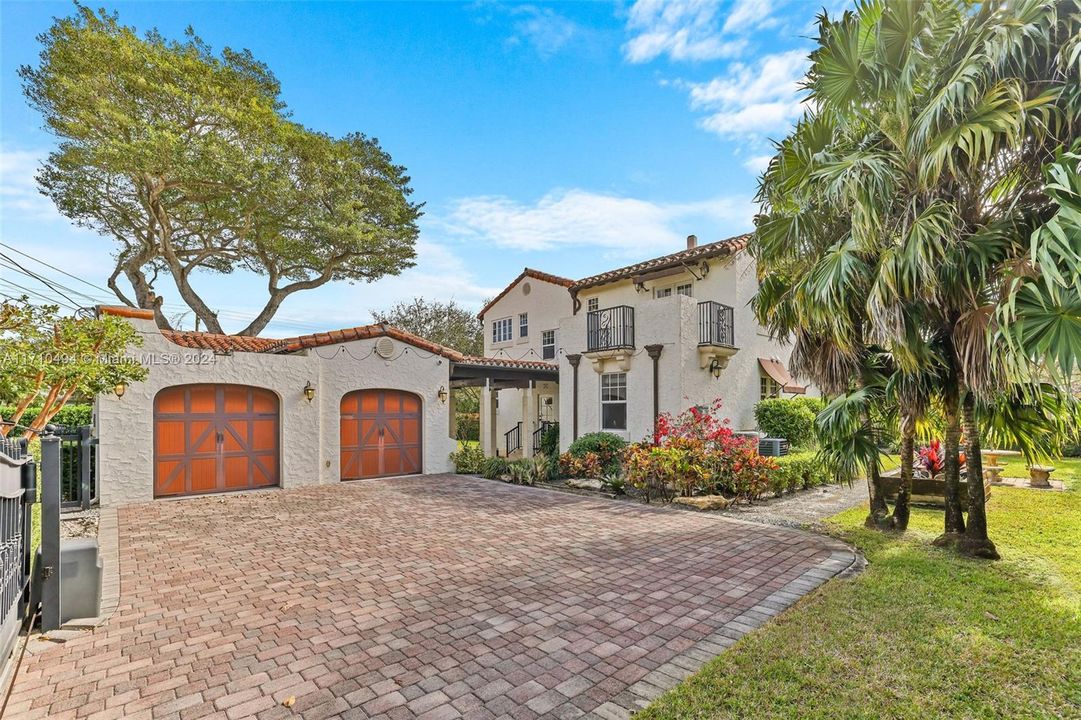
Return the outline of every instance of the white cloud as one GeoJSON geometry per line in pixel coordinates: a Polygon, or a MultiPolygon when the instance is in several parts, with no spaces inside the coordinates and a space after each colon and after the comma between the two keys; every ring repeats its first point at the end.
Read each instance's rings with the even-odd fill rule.
{"type": "Polygon", "coordinates": [[[756,136],[786,133],[801,115],[803,108],[800,98],[800,83],[806,72],[809,62],[805,51],[798,50],[763,56],[752,64],[732,63],[725,74],[705,83],[685,83],[689,91],[692,107],[711,113],[700,122],[704,128],[725,137],[756,136]]]}
{"type": "Polygon", "coordinates": [[[743,163],[743,167],[753,174],[757,176],[767,169],[773,156],[769,155],[757,155],[746,159],[743,163]]]}
{"type": "Polygon", "coordinates": [[[43,151],[18,150],[5,147],[0,150],[0,211],[4,215],[17,214],[24,217],[42,220],[56,220],[59,215],[53,203],[38,191],[34,176],[40,163],[48,153],[43,151]]]}
{"type": "Polygon", "coordinates": [[[456,201],[443,226],[449,234],[483,243],[525,251],[550,250],[563,247],[607,249],[614,255],[633,255],[648,250],[677,247],[686,235],[696,231],[706,237],[705,230],[716,230],[720,237],[739,232],[750,225],[755,210],[749,197],[721,197],[700,201],[665,203],[571,189],[551,191],[534,203],[522,203],[503,196],[472,197],[456,201]]]}
{"type": "Polygon", "coordinates": [[[736,57],[748,48],[747,35],[757,30],[775,25],[774,0],[736,0],[726,12],[722,12],[722,4],[716,0],[637,0],[629,10],[626,30],[633,36],[623,45],[624,57],[632,63],[649,62],[663,55],[674,61],[702,61],[736,57]]]}
{"type": "Polygon", "coordinates": [[[513,24],[515,34],[506,40],[510,44],[517,44],[524,41],[533,46],[542,57],[550,57],[561,49],[581,32],[581,28],[571,20],[547,7],[543,8],[530,5],[513,6],[509,11],[516,19],[513,24]]]}

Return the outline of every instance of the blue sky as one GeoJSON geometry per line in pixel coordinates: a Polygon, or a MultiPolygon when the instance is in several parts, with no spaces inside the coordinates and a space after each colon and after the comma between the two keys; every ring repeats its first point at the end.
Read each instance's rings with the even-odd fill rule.
{"type": "MultiPolygon", "coordinates": [[[[678,249],[692,232],[704,243],[751,229],[756,176],[769,152],[769,138],[782,137],[800,112],[797,82],[802,75],[818,4],[780,0],[508,4],[500,3],[108,3],[124,24],[178,38],[189,24],[213,47],[247,48],[274,70],[295,120],[335,136],[358,130],[376,137],[413,178],[414,198],[426,203],[415,269],[371,284],[336,284],[290,297],[265,335],[278,336],[367,323],[370,311],[416,295],[455,300],[476,309],[527,266],[575,278],[678,249]]],[[[0,7],[0,240],[99,286],[111,272],[113,241],[73,227],[33,188],[34,167],[55,142],[22,96],[16,69],[37,59],[37,35],[74,6],[66,3],[4,3],[0,7]]],[[[197,277],[195,286],[221,313],[227,330],[237,330],[264,302],[262,279],[237,275],[197,277]]],[[[107,295],[39,265],[36,269],[94,297],[107,295]]],[[[4,281],[41,287],[0,267],[0,291],[13,291],[4,281]]],[[[169,309],[183,310],[168,283],[158,282],[169,309]]]]}

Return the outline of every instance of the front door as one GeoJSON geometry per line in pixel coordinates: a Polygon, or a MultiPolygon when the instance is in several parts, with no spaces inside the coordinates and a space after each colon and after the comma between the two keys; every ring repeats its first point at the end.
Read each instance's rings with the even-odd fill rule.
{"type": "Polygon", "coordinates": [[[419,397],[411,393],[395,390],[361,390],[346,394],[341,401],[340,416],[340,475],[342,480],[348,480],[420,473],[422,469],[421,456],[421,403],[419,397]]]}

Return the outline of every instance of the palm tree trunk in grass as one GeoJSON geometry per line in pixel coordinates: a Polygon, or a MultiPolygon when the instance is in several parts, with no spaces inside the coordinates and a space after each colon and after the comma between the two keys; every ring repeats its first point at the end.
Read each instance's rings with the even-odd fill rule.
{"type": "Polygon", "coordinates": [[[964,435],[966,439],[966,455],[968,494],[968,520],[964,536],[958,548],[965,554],[990,559],[1000,559],[994,544],[988,537],[985,503],[986,499],[983,485],[980,431],[975,414],[975,399],[973,393],[967,392],[962,404],[962,422],[964,435]]]}
{"type": "Polygon", "coordinates": [[[901,533],[906,532],[910,517],[910,500],[913,480],[915,445],[914,439],[915,431],[915,419],[910,413],[903,413],[901,423],[900,458],[900,482],[892,518],[892,529],[901,533]]]}
{"type": "MultiPolygon", "coordinates": [[[[867,478],[869,498],[869,513],[865,521],[865,527],[879,529],[886,525],[889,512],[889,508],[887,503],[879,469],[877,453],[875,457],[869,459],[869,466],[867,472],[867,478]]],[[[869,416],[865,416],[865,425],[870,426],[871,422],[869,416]]]]}
{"type": "Polygon", "coordinates": [[[955,383],[949,382],[944,389],[943,396],[946,423],[944,447],[944,491],[945,511],[944,534],[935,540],[935,545],[951,545],[960,539],[965,529],[960,494],[959,460],[958,456],[961,430],[960,422],[958,388],[955,383]]]}

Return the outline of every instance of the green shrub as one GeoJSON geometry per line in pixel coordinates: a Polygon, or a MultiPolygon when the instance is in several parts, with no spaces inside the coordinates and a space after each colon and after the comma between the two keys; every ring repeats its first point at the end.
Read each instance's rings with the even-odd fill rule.
{"type": "Polygon", "coordinates": [[[483,476],[488,479],[496,479],[508,472],[509,464],[506,459],[499,457],[488,457],[483,461],[480,471],[483,476]]]}
{"type": "Polygon", "coordinates": [[[795,399],[776,398],[759,401],[754,408],[758,428],[768,436],[787,439],[791,446],[801,447],[810,445],[814,442],[815,430],[816,412],[811,409],[807,401],[813,401],[813,398],[803,398],[795,399]]]}
{"type": "Polygon", "coordinates": [[[559,424],[553,421],[542,434],[540,446],[540,452],[551,458],[557,458],[559,454],[559,442],[560,438],[559,429],[559,424]]]}
{"type": "Polygon", "coordinates": [[[535,476],[533,462],[528,459],[519,459],[508,464],[508,473],[511,483],[521,485],[533,485],[535,476]]]}
{"type": "Polygon", "coordinates": [[[831,482],[831,478],[825,466],[818,457],[816,451],[806,450],[775,458],[777,469],[769,473],[769,488],[777,497],[788,492],[820,486],[831,482]]]}
{"type": "Polygon", "coordinates": [[[568,449],[568,454],[576,458],[582,458],[591,453],[596,455],[600,463],[602,472],[616,472],[621,469],[623,449],[629,444],[623,438],[607,432],[597,432],[584,435],[573,442],[568,449]]]}
{"type": "Polygon", "coordinates": [[[483,451],[478,445],[472,444],[464,444],[455,452],[450,453],[450,459],[454,463],[456,472],[460,473],[471,474],[480,473],[486,459],[483,451]]]}
{"type": "Polygon", "coordinates": [[[580,456],[575,456],[568,452],[559,456],[559,468],[564,477],[577,478],[588,478],[593,479],[601,477],[605,472],[598,454],[593,452],[587,452],[580,456]]]}
{"type": "MultiPolygon", "coordinates": [[[[51,424],[67,426],[75,426],[90,425],[92,421],[92,404],[67,404],[57,412],[49,422],[51,424]]],[[[41,411],[41,406],[27,408],[19,422],[20,425],[27,426],[31,425],[41,411]]],[[[0,406],[0,417],[6,420],[13,416],[16,409],[16,406],[0,406]]]]}
{"type": "Polygon", "coordinates": [[[480,436],[479,423],[479,413],[473,412],[458,412],[455,417],[456,423],[456,439],[463,441],[479,441],[480,436]]]}

